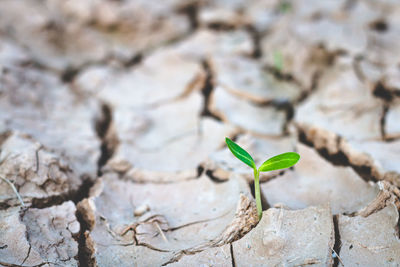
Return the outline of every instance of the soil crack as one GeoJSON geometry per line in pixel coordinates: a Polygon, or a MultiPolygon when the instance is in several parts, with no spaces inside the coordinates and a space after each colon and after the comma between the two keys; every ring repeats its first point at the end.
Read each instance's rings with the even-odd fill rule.
{"type": "Polygon", "coordinates": [[[37,265],[18,265],[10,263],[0,261],[0,265],[8,267],[38,267],[42,266],[46,264],[53,264],[57,265],[55,263],[49,262],[44,262],[37,265]]]}
{"type": "Polygon", "coordinates": [[[182,250],[178,252],[167,262],[162,265],[163,266],[179,261],[184,255],[192,255],[200,252],[206,249],[215,247],[219,247],[233,242],[241,238],[257,225],[258,221],[258,217],[255,203],[252,199],[242,194],[240,196],[240,200],[238,203],[234,219],[217,238],[206,243],[190,248],[182,250]]]}
{"type": "Polygon", "coordinates": [[[23,265],[29,257],[30,255],[32,246],[31,245],[28,239],[26,240],[28,240],[29,248],[27,254],[27,255],[22,262],[21,265],[23,265]]]}
{"type": "Polygon", "coordinates": [[[259,59],[262,57],[261,40],[264,36],[264,34],[257,30],[253,25],[248,25],[250,26],[245,27],[246,31],[248,32],[251,37],[253,44],[253,51],[251,57],[255,59],[259,59]]]}
{"type": "Polygon", "coordinates": [[[380,190],[376,198],[364,208],[356,213],[355,216],[358,216],[367,217],[374,213],[375,213],[383,209],[390,203],[394,203],[399,211],[400,209],[400,189],[386,181],[379,181],[378,184],[380,190]]]}
{"type": "Polygon", "coordinates": [[[211,67],[210,63],[206,60],[204,60],[203,63],[203,67],[206,74],[206,77],[204,85],[202,89],[201,90],[204,100],[203,104],[203,108],[201,112],[201,117],[209,117],[214,119],[218,121],[222,121],[221,117],[211,112],[210,108],[210,100],[212,93],[214,89],[214,82],[215,84],[214,78],[214,74],[211,67]]]}
{"type": "Polygon", "coordinates": [[[113,128],[112,123],[113,122],[112,109],[110,105],[103,103],[101,109],[102,113],[100,119],[96,123],[96,132],[98,136],[101,141],[101,145],[100,148],[101,152],[100,156],[98,160],[98,166],[97,175],[100,176],[102,175],[102,168],[108,161],[112,156],[115,150],[118,145],[118,141],[117,136],[113,128]]]}
{"type": "Polygon", "coordinates": [[[230,251],[231,259],[232,267],[236,267],[236,265],[234,255],[233,246],[231,242],[230,245],[230,251]]]}
{"type": "Polygon", "coordinates": [[[77,204],[76,217],[80,225],[80,230],[78,234],[75,239],[78,243],[78,252],[77,259],[79,267],[93,267],[97,266],[96,261],[94,255],[95,250],[93,241],[89,235],[94,226],[95,221],[94,220],[94,215],[92,210],[89,205],[90,205],[87,198],[77,204]]]}
{"type": "Polygon", "coordinates": [[[334,215],[333,217],[333,221],[335,236],[335,241],[333,249],[333,253],[335,254],[334,259],[333,267],[339,267],[339,263],[341,263],[343,267],[344,266],[340,259],[340,254],[341,246],[342,246],[340,233],[338,221],[338,215],[334,215]]]}
{"type": "Polygon", "coordinates": [[[198,14],[199,12],[199,2],[191,2],[193,3],[189,3],[179,8],[178,9],[178,13],[180,13],[186,15],[190,23],[190,27],[192,32],[194,32],[199,26],[198,14]]]}
{"type": "Polygon", "coordinates": [[[297,131],[299,141],[304,144],[316,150],[318,154],[335,166],[351,167],[359,176],[367,182],[371,181],[374,182],[384,179],[370,158],[365,154],[361,154],[357,155],[357,163],[354,162],[348,152],[342,148],[349,145],[342,137],[334,133],[330,132],[324,130],[303,125],[295,124],[297,131]]]}
{"type": "Polygon", "coordinates": [[[52,196],[45,198],[33,198],[32,201],[31,206],[28,208],[33,208],[42,209],[57,205],[59,205],[67,201],[72,201],[76,204],[83,199],[88,197],[90,188],[92,187],[94,183],[91,178],[87,177],[83,177],[83,181],[80,187],[76,190],[72,190],[64,194],[60,195],[52,196]]]}

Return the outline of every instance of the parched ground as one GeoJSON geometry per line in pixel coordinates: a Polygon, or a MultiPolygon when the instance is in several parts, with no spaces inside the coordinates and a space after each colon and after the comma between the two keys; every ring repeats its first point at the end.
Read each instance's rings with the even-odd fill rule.
{"type": "Polygon", "coordinates": [[[225,1],[74,0],[1,0],[0,5],[0,266],[100,266],[400,266],[400,3],[391,0],[225,1]],[[232,156],[224,143],[225,136],[231,137],[252,154],[258,164],[273,155],[295,150],[302,156],[295,168],[263,174],[260,179],[264,211],[262,220],[258,222],[255,205],[251,170],[232,156]]]}

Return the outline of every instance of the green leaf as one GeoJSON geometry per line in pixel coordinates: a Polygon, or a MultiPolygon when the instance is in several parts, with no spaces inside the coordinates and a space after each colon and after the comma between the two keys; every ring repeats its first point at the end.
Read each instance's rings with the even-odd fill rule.
{"type": "Polygon", "coordinates": [[[289,152],[281,154],[280,154],[269,159],[264,162],[259,168],[259,172],[264,172],[281,169],[288,168],[294,165],[299,161],[300,157],[300,155],[294,152],[289,152]]]}
{"type": "Polygon", "coordinates": [[[255,163],[253,159],[248,152],[247,152],[242,148],[230,139],[226,137],[226,139],[225,140],[228,147],[234,156],[249,166],[254,169],[256,168],[255,163]]]}

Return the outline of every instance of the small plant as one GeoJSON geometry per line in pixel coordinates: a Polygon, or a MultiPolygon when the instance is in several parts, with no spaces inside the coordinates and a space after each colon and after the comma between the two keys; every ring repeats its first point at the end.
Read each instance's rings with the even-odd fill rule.
{"type": "Polygon", "coordinates": [[[287,12],[291,11],[292,7],[291,3],[287,1],[283,1],[279,4],[278,8],[279,10],[282,14],[289,13],[287,12]]]}
{"type": "Polygon", "coordinates": [[[260,191],[259,178],[259,173],[264,172],[288,168],[296,164],[300,160],[300,155],[294,152],[289,152],[277,155],[267,160],[257,169],[254,161],[250,154],[230,139],[226,137],[225,141],[232,154],[244,163],[253,168],[254,174],[254,183],[256,203],[259,220],[261,220],[262,214],[262,208],[260,191]]]}
{"type": "Polygon", "coordinates": [[[283,57],[281,52],[280,51],[276,51],[273,53],[274,63],[274,68],[280,72],[282,72],[283,68],[283,57]]]}

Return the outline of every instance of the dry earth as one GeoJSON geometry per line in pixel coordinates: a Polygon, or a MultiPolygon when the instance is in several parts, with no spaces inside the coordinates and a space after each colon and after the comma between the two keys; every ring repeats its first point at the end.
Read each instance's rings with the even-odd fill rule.
{"type": "Polygon", "coordinates": [[[82,0],[1,0],[0,6],[0,267],[71,266],[400,266],[400,6],[397,1],[384,0],[272,1],[219,0],[215,1],[82,0]],[[262,220],[258,222],[254,203],[251,170],[232,156],[224,143],[224,136],[230,136],[252,154],[258,163],[278,153],[297,151],[302,159],[294,168],[263,174],[261,187],[264,211],[262,220]]]}

